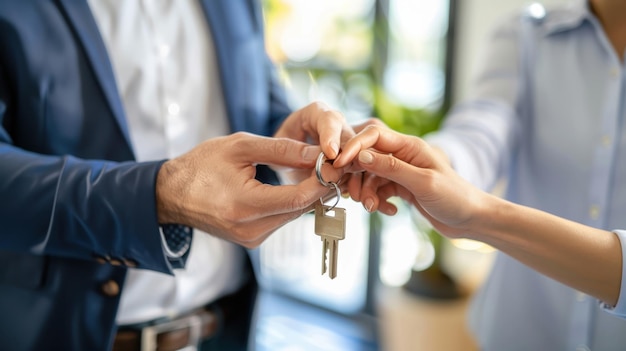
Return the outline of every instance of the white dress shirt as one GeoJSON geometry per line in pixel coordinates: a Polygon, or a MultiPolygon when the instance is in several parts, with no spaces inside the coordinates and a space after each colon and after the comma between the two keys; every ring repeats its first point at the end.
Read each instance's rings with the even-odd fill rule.
{"type": "MultiPolygon", "coordinates": [[[[217,62],[209,27],[200,4],[195,0],[88,0],[108,51],[123,104],[137,162],[176,157],[188,151],[206,139],[228,134],[230,129],[226,115],[217,62]]],[[[185,269],[176,270],[174,276],[144,270],[130,269],[125,283],[117,317],[118,325],[138,323],[166,316],[172,316],[203,305],[239,288],[244,252],[233,244],[194,229],[194,236],[190,254],[185,269]]]]}

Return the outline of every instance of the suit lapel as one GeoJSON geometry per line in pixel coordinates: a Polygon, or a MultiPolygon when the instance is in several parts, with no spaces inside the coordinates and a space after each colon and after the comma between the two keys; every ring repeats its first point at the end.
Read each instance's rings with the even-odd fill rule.
{"type": "Polygon", "coordinates": [[[213,41],[218,62],[222,89],[232,130],[236,131],[241,129],[240,123],[236,113],[236,107],[233,103],[232,99],[233,93],[233,85],[226,75],[232,68],[233,57],[232,56],[232,46],[235,42],[228,37],[229,33],[228,26],[228,17],[231,12],[228,8],[233,1],[222,1],[202,0],[201,3],[210,28],[213,41]]]}
{"type": "Polygon", "coordinates": [[[58,0],[83,48],[89,61],[98,82],[105,96],[109,106],[119,126],[128,146],[132,150],[127,124],[119,93],[117,87],[113,71],[106,48],[101,37],[96,23],[93,17],[90,9],[86,1],[64,0],[58,0]]]}
{"type": "Polygon", "coordinates": [[[254,16],[247,1],[207,0],[200,0],[208,21],[217,55],[221,82],[232,131],[238,131],[250,129],[250,121],[246,122],[246,118],[239,107],[235,102],[235,98],[239,101],[245,100],[247,94],[246,83],[236,79],[239,75],[233,74],[239,70],[251,69],[248,67],[241,67],[236,64],[242,60],[236,56],[241,55],[241,45],[250,38],[250,34],[256,30],[253,26],[257,24],[254,17],[251,20],[245,16],[254,16]]]}

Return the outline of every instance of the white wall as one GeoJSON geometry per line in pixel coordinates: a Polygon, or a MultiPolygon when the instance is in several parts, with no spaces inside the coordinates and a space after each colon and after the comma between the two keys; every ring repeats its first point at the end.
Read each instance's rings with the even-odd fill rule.
{"type": "Polygon", "coordinates": [[[457,102],[465,97],[471,87],[471,78],[488,34],[495,24],[503,18],[523,9],[533,2],[539,2],[547,7],[568,2],[572,0],[540,0],[536,1],[526,0],[458,0],[458,6],[456,34],[456,42],[454,64],[455,73],[453,87],[453,100],[457,102]]]}

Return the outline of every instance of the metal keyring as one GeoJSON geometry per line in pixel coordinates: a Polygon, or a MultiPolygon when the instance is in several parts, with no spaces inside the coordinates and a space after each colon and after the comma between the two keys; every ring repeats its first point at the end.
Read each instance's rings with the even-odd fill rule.
{"type": "MultiPolygon", "coordinates": [[[[338,204],[340,200],[341,194],[340,188],[339,187],[336,183],[332,182],[328,182],[330,186],[335,188],[337,194],[335,202],[333,205],[326,209],[325,208],[325,212],[327,212],[333,210],[338,204]]],[[[322,198],[320,198],[320,202],[324,205],[324,202],[322,198]]]]}
{"type": "Polygon", "coordinates": [[[317,159],[316,163],[315,170],[318,180],[323,186],[330,187],[331,185],[330,183],[325,181],[322,176],[321,170],[322,166],[327,159],[326,158],[323,152],[321,152],[317,159]]]}
{"type": "MultiPolygon", "coordinates": [[[[341,191],[337,183],[331,181],[327,182],[322,178],[321,169],[323,164],[327,160],[323,152],[321,152],[317,159],[316,164],[315,170],[318,180],[323,186],[328,187],[334,187],[337,194],[335,203],[324,212],[327,212],[333,210],[339,202],[341,195],[341,191]]],[[[321,205],[325,205],[324,204],[323,198],[320,198],[321,205]]]]}

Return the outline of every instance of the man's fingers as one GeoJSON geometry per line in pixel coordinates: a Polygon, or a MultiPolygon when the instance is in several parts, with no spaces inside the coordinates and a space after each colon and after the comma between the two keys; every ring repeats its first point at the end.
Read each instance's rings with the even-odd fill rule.
{"type": "Polygon", "coordinates": [[[243,224],[238,243],[248,248],[256,248],[274,232],[281,227],[290,222],[296,219],[309,210],[307,209],[273,215],[257,219],[243,224]],[[249,237],[246,236],[252,232],[256,234],[249,237]]]}
{"type": "Polygon", "coordinates": [[[297,140],[304,142],[319,143],[321,149],[329,160],[335,159],[338,155],[341,143],[349,139],[355,135],[354,131],[347,123],[341,113],[332,109],[322,102],[314,102],[301,109],[296,111],[290,115],[276,133],[275,137],[287,138],[297,140]]]}
{"type": "Polygon", "coordinates": [[[315,175],[313,175],[298,184],[292,185],[283,185],[277,186],[257,183],[251,188],[246,190],[245,196],[247,197],[246,201],[251,207],[251,215],[248,219],[256,219],[268,216],[282,214],[292,212],[299,212],[303,213],[307,211],[313,203],[334,190],[320,184],[315,175]]]}
{"type": "Polygon", "coordinates": [[[316,104],[312,106],[315,110],[311,112],[317,115],[314,119],[314,128],[319,137],[319,142],[322,150],[328,159],[335,159],[339,153],[340,146],[342,142],[348,140],[354,136],[355,134],[351,127],[348,126],[342,114],[338,111],[332,110],[323,104],[316,104]]]}
{"type": "Polygon", "coordinates": [[[293,168],[310,168],[314,167],[317,157],[321,151],[320,147],[287,138],[274,138],[258,136],[246,133],[237,133],[235,144],[242,152],[238,153],[241,161],[248,162],[252,164],[263,164],[277,166],[283,166],[293,168]]]}

